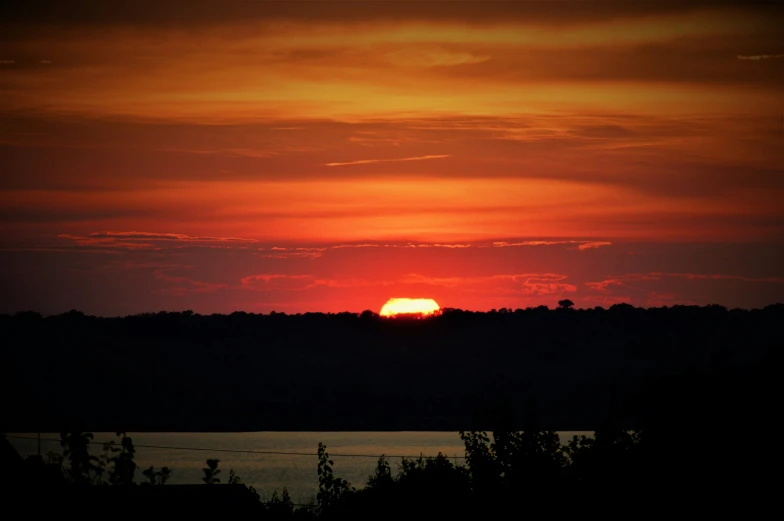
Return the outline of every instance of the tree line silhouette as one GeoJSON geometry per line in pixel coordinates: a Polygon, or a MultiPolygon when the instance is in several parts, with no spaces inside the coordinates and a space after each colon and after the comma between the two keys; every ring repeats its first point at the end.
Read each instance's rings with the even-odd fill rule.
{"type": "MultiPolygon", "coordinates": [[[[338,477],[324,445],[318,447],[319,491],[313,506],[296,507],[285,489],[265,503],[230,469],[226,479],[217,459],[205,462],[203,482],[215,491],[238,491],[227,503],[272,519],[359,519],[401,517],[415,512],[441,517],[524,515],[645,512],[666,515],[686,505],[700,512],[726,513],[730,505],[748,512],[776,497],[774,474],[782,465],[775,441],[780,417],[784,307],[780,304],[757,310],[731,310],[718,306],[639,309],[628,305],[580,310],[563,301],[555,311],[544,307],[483,313],[449,309],[427,320],[389,320],[372,313],[199,315],[191,312],[148,314],[117,318],[91,317],[78,312],[46,317],[30,312],[0,317],[4,340],[0,347],[2,432],[61,432],[63,452],[27,462],[44,497],[63,479],[81,490],[121,491],[105,497],[107,507],[133,502],[122,496],[126,490],[176,490],[177,485],[166,484],[174,470],[167,467],[136,468],[133,441],[116,427],[134,431],[385,430],[458,430],[466,448],[466,466],[455,465],[443,455],[401,460],[395,475],[384,457],[360,489],[338,477]],[[99,456],[90,452],[91,431],[119,432],[99,456]],[[587,430],[595,435],[561,442],[555,430],[587,430]]],[[[68,504],[89,504],[94,496],[66,493],[77,498],[68,504]]],[[[200,493],[206,500],[220,495],[200,493]]]]}
{"type": "Polygon", "coordinates": [[[608,308],[576,309],[566,300],[557,308],[500,309],[485,313],[446,308],[441,316],[420,320],[389,320],[372,312],[340,313],[198,315],[190,311],[153,313],[113,318],[93,317],[76,311],[48,317],[32,312],[0,316],[0,365],[5,373],[0,381],[0,429],[9,432],[57,432],[64,427],[82,431],[181,431],[340,430],[493,430],[501,417],[515,428],[534,413],[541,428],[556,430],[592,430],[609,419],[626,428],[643,428],[650,417],[677,414],[688,403],[702,402],[695,412],[681,414],[689,425],[704,425],[728,406],[735,417],[758,423],[771,417],[770,383],[780,376],[780,346],[784,345],[784,304],[751,310],[689,306],[643,309],[621,304],[608,308]]]}

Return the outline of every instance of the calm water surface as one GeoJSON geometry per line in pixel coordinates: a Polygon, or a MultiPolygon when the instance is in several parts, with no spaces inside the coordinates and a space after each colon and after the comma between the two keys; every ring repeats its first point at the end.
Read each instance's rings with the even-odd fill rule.
{"type": "MultiPolygon", "coordinates": [[[[136,463],[141,468],[168,466],[173,472],[168,483],[177,484],[201,483],[206,458],[220,459],[221,482],[226,484],[231,467],[243,482],[256,488],[264,500],[268,500],[274,490],[280,492],[285,485],[295,503],[307,503],[315,498],[318,486],[316,453],[319,442],[324,442],[334,464],[335,475],[349,481],[353,486],[362,487],[375,468],[378,456],[385,453],[394,473],[398,468],[401,456],[435,456],[440,452],[462,465],[465,448],[457,432],[248,432],[244,433],[128,433],[136,446],[136,463]],[[311,455],[233,453],[208,449],[296,452],[307,453],[311,455]],[[209,450],[180,450],[173,448],[147,448],[139,445],[151,445],[162,447],[197,448],[209,450]]],[[[41,442],[41,453],[61,452],[58,433],[42,433],[40,438],[56,440],[41,442]]],[[[23,456],[37,453],[37,440],[8,439],[23,456]]],[[[100,455],[103,441],[118,440],[114,433],[96,433],[91,452],[100,455]]],[[[560,432],[561,441],[565,442],[576,434],[593,435],[589,432],[560,432]]],[[[15,435],[36,437],[37,433],[15,435]]],[[[137,471],[139,480],[143,479],[141,471],[137,471]]]]}

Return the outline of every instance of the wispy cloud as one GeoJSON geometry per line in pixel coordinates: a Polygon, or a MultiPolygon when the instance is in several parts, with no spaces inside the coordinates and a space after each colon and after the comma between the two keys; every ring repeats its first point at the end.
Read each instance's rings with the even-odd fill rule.
{"type": "Polygon", "coordinates": [[[240,289],[255,291],[301,291],[310,289],[321,286],[336,288],[371,286],[380,285],[386,283],[383,281],[352,279],[340,279],[342,280],[321,278],[308,274],[284,274],[276,273],[274,274],[259,274],[247,276],[241,279],[240,284],[240,289]]]}
{"type": "Polygon", "coordinates": [[[299,274],[295,275],[287,274],[257,274],[244,277],[240,280],[243,287],[250,287],[254,284],[259,283],[268,283],[277,280],[301,280],[314,278],[310,275],[306,274],[299,274]]]}
{"type": "MultiPolygon", "coordinates": [[[[152,270],[164,272],[160,270],[187,270],[192,269],[196,266],[192,264],[183,264],[161,261],[135,260],[123,259],[125,260],[111,260],[103,264],[96,265],[95,271],[136,271],[152,270]]],[[[161,278],[157,274],[155,278],[161,278]]]]}
{"type": "Polygon", "coordinates": [[[338,162],[326,163],[326,166],[341,166],[361,164],[367,164],[383,162],[413,161],[417,161],[451,157],[447,154],[440,155],[429,155],[413,157],[393,159],[373,159],[361,160],[346,162],[338,162]]]}
{"type": "Polygon", "coordinates": [[[343,244],[330,246],[330,249],[357,248],[379,247],[390,248],[437,248],[458,249],[476,247],[471,244],[460,244],[424,243],[408,243],[406,244],[343,244]]]}
{"type": "Polygon", "coordinates": [[[65,234],[60,234],[56,238],[71,240],[78,247],[106,249],[104,248],[127,250],[142,250],[146,249],[153,250],[159,249],[148,238],[138,237],[131,237],[127,238],[119,237],[87,236],[76,236],[65,234]]]}
{"type": "Polygon", "coordinates": [[[467,52],[459,52],[451,51],[438,47],[432,47],[430,48],[406,48],[391,52],[386,55],[388,60],[397,65],[419,67],[443,67],[479,63],[487,61],[491,57],[484,55],[477,55],[467,52]]]}
{"type": "Polygon", "coordinates": [[[185,148],[159,148],[160,151],[203,155],[220,155],[255,158],[271,158],[280,155],[278,151],[263,150],[247,148],[209,149],[185,148]]]}
{"type": "Polygon", "coordinates": [[[599,247],[612,245],[612,242],[602,241],[590,241],[579,244],[578,249],[582,251],[585,250],[595,248],[599,248],[599,247]]]}
{"type": "Polygon", "coordinates": [[[639,282],[658,282],[667,279],[675,279],[701,281],[709,280],[714,281],[735,281],[751,283],[784,283],[784,277],[750,277],[737,275],[719,274],[672,273],[658,272],[652,272],[648,273],[631,273],[608,278],[600,281],[590,282],[586,282],[585,286],[592,290],[605,293],[618,288],[622,288],[626,290],[635,289],[632,283],[639,282]]]}
{"type": "Polygon", "coordinates": [[[279,247],[275,246],[268,249],[260,248],[258,250],[263,253],[256,254],[257,257],[264,258],[286,259],[297,258],[310,258],[312,259],[322,257],[324,251],[328,248],[322,247],[279,247]]]}
{"type": "Polygon", "coordinates": [[[173,296],[183,296],[189,293],[202,293],[215,291],[228,288],[228,284],[218,283],[210,283],[196,280],[182,276],[174,276],[162,270],[156,270],[154,273],[154,278],[177,285],[161,289],[155,290],[154,293],[173,296]]]}
{"type": "Polygon", "coordinates": [[[615,278],[611,278],[596,282],[586,282],[585,284],[589,289],[603,293],[607,292],[612,288],[627,288],[625,281],[615,278]]]}
{"type": "Polygon", "coordinates": [[[77,236],[66,234],[59,234],[57,238],[69,239],[85,244],[103,242],[108,242],[116,240],[134,241],[138,240],[151,241],[173,241],[196,242],[255,242],[255,239],[232,237],[192,236],[186,234],[170,233],[159,233],[132,231],[116,232],[108,231],[106,232],[97,232],[91,233],[86,236],[77,236]]]}
{"type": "Polygon", "coordinates": [[[360,287],[422,285],[437,287],[458,289],[465,292],[499,295],[538,296],[571,293],[577,291],[577,286],[566,282],[567,275],[551,273],[504,274],[473,277],[433,277],[414,273],[399,277],[387,279],[366,279],[348,278],[344,279],[322,278],[307,274],[258,274],[242,278],[239,288],[254,291],[301,291],[319,287],[338,288],[356,288],[360,287]]]}
{"type": "Polygon", "coordinates": [[[652,276],[665,277],[673,277],[682,278],[690,280],[735,280],[744,282],[767,283],[784,283],[784,277],[750,277],[734,275],[714,274],[673,273],[651,273],[652,276]]]}
{"type": "Polygon", "coordinates": [[[501,288],[507,288],[509,293],[521,293],[527,295],[546,295],[577,291],[577,286],[564,282],[568,277],[562,274],[552,273],[525,273],[521,274],[502,274],[474,277],[433,277],[416,274],[409,274],[398,282],[412,284],[422,284],[454,288],[460,288],[466,290],[472,287],[478,287],[484,292],[498,293],[501,288]]]}
{"type": "Polygon", "coordinates": [[[578,250],[583,251],[589,249],[612,245],[612,243],[607,241],[568,240],[553,241],[545,240],[526,240],[528,241],[512,242],[497,241],[492,243],[492,246],[497,248],[510,247],[539,246],[545,246],[571,244],[576,244],[578,250]]]}
{"type": "Polygon", "coordinates": [[[760,60],[775,59],[784,58],[784,53],[780,54],[774,54],[752,55],[738,55],[736,59],[743,60],[752,60],[756,61],[760,60]]]}
{"type": "Polygon", "coordinates": [[[353,248],[358,248],[379,247],[383,245],[377,244],[345,244],[343,245],[337,245],[331,246],[332,249],[353,248]]]}
{"type": "MultiPolygon", "coordinates": [[[[446,249],[451,250],[548,246],[572,246],[568,249],[583,251],[611,245],[610,241],[576,240],[530,240],[458,243],[425,242],[361,243],[316,244],[297,246],[280,246],[261,243],[258,239],[228,236],[207,236],[160,232],[124,231],[105,231],[82,235],[60,234],[55,237],[60,240],[70,241],[73,246],[78,248],[137,249],[148,249],[152,250],[194,248],[225,248],[246,250],[251,249],[257,257],[282,259],[289,258],[315,258],[322,257],[333,250],[364,248],[423,249],[446,249]]],[[[63,242],[48,246],[62,247],[63,242]]]]}
{"type": "Polygon", "coordinates": [[[407,247],[433,248],[461,249],[475,247],[471,244],[442,244],[436,243],[434,244],[415,244],[407,245],[407,247]]]}

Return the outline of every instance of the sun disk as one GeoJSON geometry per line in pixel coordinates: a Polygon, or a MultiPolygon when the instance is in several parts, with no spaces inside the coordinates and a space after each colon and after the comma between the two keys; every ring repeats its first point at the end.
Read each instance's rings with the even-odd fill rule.
{"type": "Polygon", "coordinates": [[[422,318],[436,315],[440,313],[440,307],[433,299],[415,298],[417,299],[401,298],[391,298],[385,303],[380,312],[380,315],[386,317],[395,317],[402,316],[416,318],[422,318]]]}

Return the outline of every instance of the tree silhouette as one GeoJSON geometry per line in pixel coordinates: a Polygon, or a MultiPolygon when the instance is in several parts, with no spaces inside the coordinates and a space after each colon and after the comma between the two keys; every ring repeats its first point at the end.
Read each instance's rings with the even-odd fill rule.
{"type": "Polygon", "coordinates": [[[113,485],[129,485],[134,483],[134,476],[137,467],[134,460],[135,454],[135,448],[131,438],[127,436],[125,432],[117,432],[116,435],[122,439],[119,448],[113,440],[104,444],[104,450],[105,456],[112,453],[116,454],[111,457],[105,457],[104,461],[110,465],[109,474],[109,483],[113,485]]]}
{"type": "Polygon", "coordinates": [[[381,455],[378,460],[376,469],[373,471],[375,472],[368,477],[367,487],[371,489],[378,488],[382,488],[390,486],[394,481],[392,477],[390,466],[384,455],[381,455]]]}
{"type": "Polygon", "coordinates": [[[63,454],[69,463],[68,476],[74,483],[81,484],[94,484],[101,483],[104,470],[99,463],[99,458],[90,454],[89,451],[90,444],[94,437],[92,433],[86,432],[69,432],[63,431],[61,434],[61,439],[60,443],[64,450],[63,454]]]}
{"type": "Polygon", "coordinates": [[[319,481],[319,490],[317,494],[317,511],[319,515],[327,515],[331,510],[339,508],[339,504],[353,489],[347,481],[334,476],[332,466],[334,463],[329,457],[324,444],[320,442],[318,446],[318,456],[319,460],[317,470],[319,481]]]}
{"type": "Polygon", "coordinates": [[[151,466],[141,473],[149,480],[144,484],[159,485],[164,485],[171,475],[172,471],[167,467],[162,467],[160,471],[155,471],[153,466],[151,466]]]}
{"type": "Polygon", "coordinates": [[[294,505],[287,489],[284,485],[280,498],[275,490],[274,491],[267,505],[267,509],[273,519],[290,519],[294,517],[294,505]]]}
{"type": "MultiPolygon", "coordinates": [[[[241,478],[236,474],[233,468],[230,468],[229,473],[228,485],[244,485],[241,478]]],[[[260,496],[254,487],[250,486],[246,486],[253,496],[255,496],[257,500],[260,500],[260,496]]]]}
{"type": "Polygon", "coordinates": [[[220,483],[220,479],[216,476],[222,472],[218,469],[219,459],[207,459],[206,461],[207,467],[203,468],[204,476],[202,479],[208,485],[212,484],[216,484],[220,483]]]}

